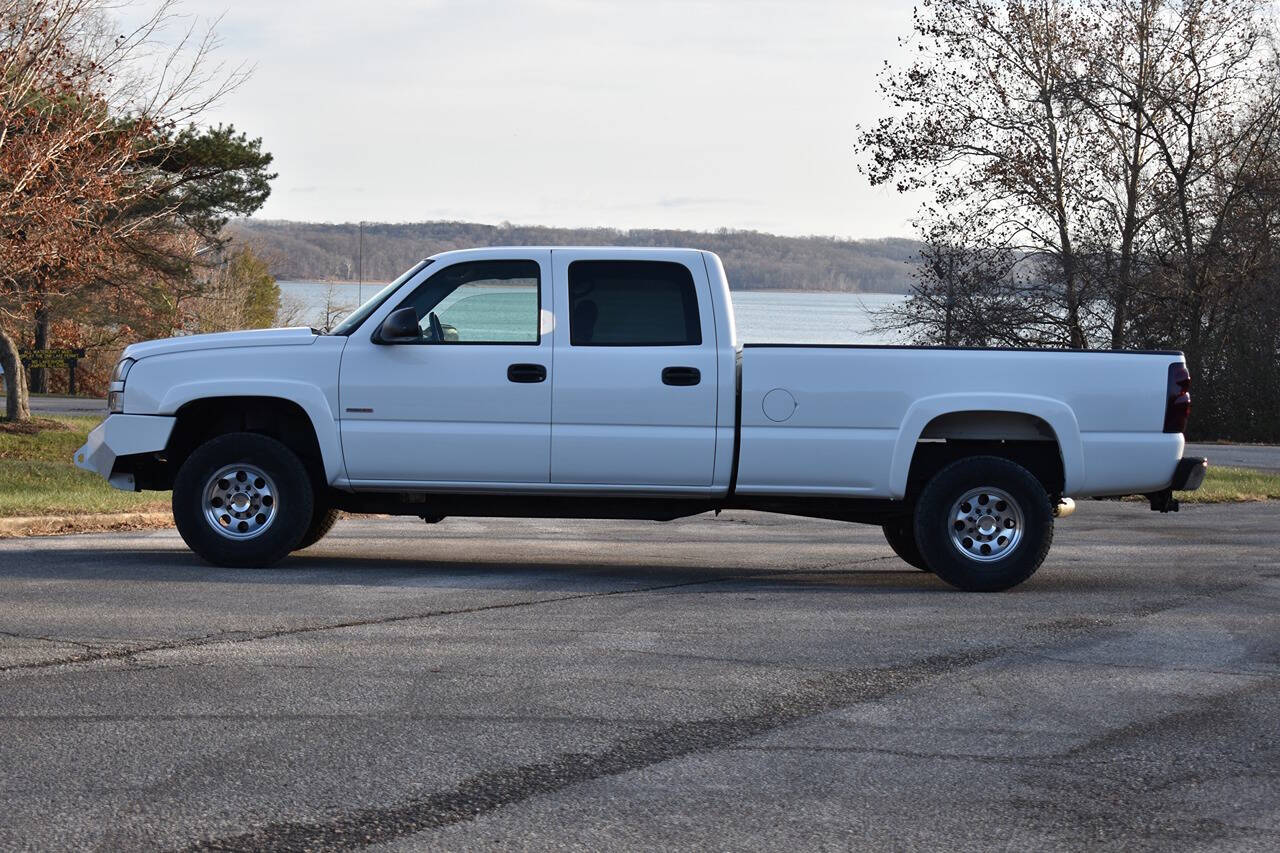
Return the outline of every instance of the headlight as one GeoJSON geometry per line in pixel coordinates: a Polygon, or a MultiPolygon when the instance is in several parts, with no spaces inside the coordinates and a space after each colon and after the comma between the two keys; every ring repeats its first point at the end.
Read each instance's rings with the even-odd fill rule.
{"type": "Polygon", "coordinates": [[[122,358],[116,365],[111,374],[109,391],[107,399],[109,413],[123,413],[124,385],[131,368],[135,364],[135,360],[130,358],[122,358]]]}
{"type": "Polygon", "coordinates": [[[125,382],[128,374],[136,360],[129,358],[122,358],[116,365],[110,377],[110,382],[125,382]]]}

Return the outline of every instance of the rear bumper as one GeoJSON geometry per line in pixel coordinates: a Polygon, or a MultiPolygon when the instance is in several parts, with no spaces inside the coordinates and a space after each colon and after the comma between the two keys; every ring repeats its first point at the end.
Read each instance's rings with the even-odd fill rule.
{"type": "Polygon", "coordinates": [[[1170,488],[1175,491],[1189,491],[1198,489],[1203,483],[1207,470],[1207,459],[1202,457],[1183,457],[1177,464],[1170,488]]]}
{"type": "Polygon", "coordinates": [[[122,457],[164,451],[176,422],[175,417],[143,415],[111,414],[90,433],[85,444],[76,451],[73,460],[77,467],[105,477],[114,488],[131,491],[136,489],[132,471],[117,471],[117,461],[122,457]]]}
{"type": "Polygon", "coordinates": [[[1200,457],[1184,457],[1177,463],[1170,485],[1164,489],[1147,495],[1153,511],[1166,512],[1178,512],[1180,502],[1172,496],[1174,491],[1191,491],[1200,488],[1207,472],[1207,459],[1200,457]]]}

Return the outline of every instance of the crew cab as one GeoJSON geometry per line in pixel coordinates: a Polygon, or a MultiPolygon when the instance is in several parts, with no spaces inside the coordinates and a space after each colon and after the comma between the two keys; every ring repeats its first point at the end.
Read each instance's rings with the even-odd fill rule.
{"type": "Polygon", "coordinates": [[[110,379],[109,414],[74,458],[121,490],[171,489],[175,522],[186,543],[207,562],[228,566],[267,566],[321,539],[341,511],[416,515],[432,523],[449,516],[673,519],[728,508],[743,508],[880,525],[892,549],[910,564],[965,590],[997,591],[1021,583],[1040,567],[1052,542],[1055,519],[1070,513],[1076,497],[1146,495],[1156,510],[1176,510],[1173,491],[1199,487],[1207,462],[1183,457],[1190,379],[1181,353],[970,349],[901,346],[740,344],[725,272],[717,255],[696,249],[556,248],[481,248],[440,253],[415,265],[327,333],[307,328],[187,336],[128,346],[110,379]]]}

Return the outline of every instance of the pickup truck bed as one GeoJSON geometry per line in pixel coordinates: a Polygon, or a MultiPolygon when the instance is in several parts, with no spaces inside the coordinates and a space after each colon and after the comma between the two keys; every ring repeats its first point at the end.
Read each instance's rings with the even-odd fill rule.
{"type": "Polygon", "coordinates": [[[880,524],[899,556],[963,589],[1003,589],[1029,577],[1047,553],[1055,517],[1070,513],[1072,497],[1145,494],[1157,510],[1177,509],[1171,490],[1198,486],[1205,462],[1182,458],[1190,385],[1181,354],[739,344],[725,270],[716,255],[695,250],[515,247],[442,253],[418,264],[327,334],[298,329],[197,336],[136,344],[126,350],[111,384],[111,414],[75,458],[121,488],[173,488],[175,518],[187,542],[205,559],[234,566],[270,564],[322,537],[338,509],[419,515],[430,522],[451,515],[671,518],[732,506],[880,524]]]}
{"type": "Polygon", "coordinates": [[[737,491],[752,494],[825,494],[903,499],[917,443],[921,439],[1053,441],[1058,447],[1063,473],[1062,495],[1075,497],[1152,492],[1166,486],[1184,445],[1182,433],[1161,433],[1169,363],[1182,357],[1175,353],[763,345],[743,346],[742,454],[737,491]]]}

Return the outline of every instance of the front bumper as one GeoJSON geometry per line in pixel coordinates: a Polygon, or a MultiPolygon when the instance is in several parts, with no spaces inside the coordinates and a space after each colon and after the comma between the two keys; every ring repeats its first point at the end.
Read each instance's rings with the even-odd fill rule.
{"type": "Polygon", "coordinates": [[[76,451],[73,460],[76,466],[104,477],[115,488],[131,491],[136,489],[133,472],[117,470],[119,458],[140,454],[157,453],[165,449],[177,419],[166,416],[111,414],[89,434],[85,444],[76,451]]]}
{"type": "Polygon", "coordinates": [[[1178,512],[1179,502],[1173,496],[1173,491],[1190,491],[1198,489],[1203,484],[1207,471],[1207,459],[1202,457],[1184,457],[1177,463],[1170,485],[1165,489],[1145,495],[1150,500],[1152,510],[1163,512],[1178,512]]]}

